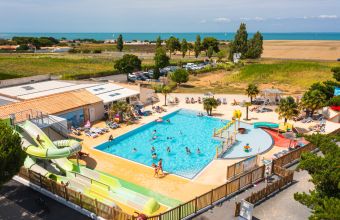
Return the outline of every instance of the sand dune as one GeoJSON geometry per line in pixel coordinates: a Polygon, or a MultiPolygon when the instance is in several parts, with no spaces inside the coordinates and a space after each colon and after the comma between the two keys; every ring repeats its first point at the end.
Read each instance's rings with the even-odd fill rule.
{"type": "Polygon", "coordinates": [[[325,41],[303,40],[268,40],[264,42],[264,51],[262,57],[265,58],[290,59],[305,59],[326,60],[335,60],[340,58],[340,41],[325,41]]]}

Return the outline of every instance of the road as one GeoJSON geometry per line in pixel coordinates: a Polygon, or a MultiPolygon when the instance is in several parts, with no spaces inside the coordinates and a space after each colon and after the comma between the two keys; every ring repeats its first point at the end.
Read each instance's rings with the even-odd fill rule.
{"type": "Polygon", "coordinates": [[[0,220],[29,220],[33,219],[38,220],[42,219],[55,220],[65,219],[80,220],[86,220],[91,219],[65,206],[56,201],[51,199],[32,189],[18,182],[12,180],[2,186],[0,190],[0,220]],[[41,207],[36,201],[38,198],[42,198],[45,202],[47,206],[49,211],[41,207]]]}

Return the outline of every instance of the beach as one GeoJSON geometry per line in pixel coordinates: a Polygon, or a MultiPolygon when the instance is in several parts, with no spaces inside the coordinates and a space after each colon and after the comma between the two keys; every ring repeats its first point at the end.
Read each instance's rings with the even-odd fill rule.
{"type": "Polygon", "coordinates": [[[340,41],[316,40],[264,40],[264,51],[261,58],[287,59],[295,59],[318,60],[330,60],[334,61],[340,58],[340,41]]]}

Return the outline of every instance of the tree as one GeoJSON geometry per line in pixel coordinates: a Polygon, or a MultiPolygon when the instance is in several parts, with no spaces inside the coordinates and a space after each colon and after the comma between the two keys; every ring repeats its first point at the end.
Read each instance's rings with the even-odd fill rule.
{"type": "Polygon", "coordinates": [[[298,106],[293,97],[289,96],[286,98],[282,98],[279,103],[278,107],[276,110],[276,111],[279,115],[279,119],[284,119],[284,123],[285,123],[289,120],[293,119],[293,117],[298,116],[299,113],[298,106]]]}
{"type": "Polygon", "coordinates": [[[248,46],[247,44],[248,49],[245,55],[246,58],[255,59],[256,59],[260,58],[263,51],[263,37],[261,33],[260,32],[256,32],[254,36],[248,42],[248,46]]]}
{"type": "Polygon", "coordinates": [[[117,101],[111,105],[111,107],[109,111],[109,118],[112,120],[118,114],[119,117],[119,121],[121,122],[125,121],[123,119],[123,114],[129,112],[131,109],[131,107],[127,102],[123,101],[117,101]]]}
{"type": "Polygon", "coordinates": [[[195,40],[194,47],[195,56],[197,59],[202,49],[201,46],[201,39],[200,35],[197,35],[196,38],[196,42],[195,40]]]}
{"type": "Polygon", "coordinates": [[[207,113],[210,117],[212,114],[212,110],[217,108],[220,104],[215,98],[207,98],[203,100],[203,109],[206,110],[207,113]]]}
{"type": "Polygon", "coordinates": [[[128,79],[128,73],[133,73],[131,72],[141,70],[141,61],[137,56],[130,54],[125,54],[123,57],[115,62],[114,68],[123,73],[127,74],[127,81],[128,79]]]}
{"type": "Polygon", "coordinates": [[[306,92],[305,92],[301,100],[301,107],[302,107],[310,111],[311,116],[313,116],[315,111],[325,106],[327,99],[326,101],[326,97],[321,91],[317,90],[311,90],[306,92]]]}
{"type": "Polygon", "coordinates": [[[172,55],[175,51],[180,50],[180,43],[178,39],[179,38],[176,38],[172,36],[172,37],[169,38],[166,42],[166,47],[170,54],[170,58],[171,57],[171,53],[172,55]]]}
{"type": "Polygon", "coordinates": [[[162,41],[160,36],[158,36],[156,40],[156,48],[162,47],[162,41]]]}
{"type": "Polygon", "coordinates": [[[184,83],[188,81],[189,79],[189,74],[187,70],[183,69],[177,69],[177,70],[173,72],[170,76],[171,80],[175,82],[179,85],[182,83],[184,83]]]}
{"type": "Polygon", "coordinates": [[[258,88],[255,84],[249,84],[246,90],[246,93],[249,98],[250,96],[250,100],[251,104],[253,102],[253,98],[257,98],[256,97],[259,93],[260,92],[258,88]]]}
{"type": "Polygon", "coordinates": [[[160,76],[160,69],[157,67],[156,66],[153,72],[152,78],[156,80],[158,80],[160,76]]]}
{"type": "Polygon", "coordinates": [[[225,58],[227,53],[226,52],[225,50],[220,50],[222,51],[219,51],[216,55],[219,62],[220,62],[224,59],[222,58],[225,58]]]}
{"type": "Polygon", "coordinates": [[[310,88],[309,87],[309,91],[318,90],[325,95],[327,101],[331,99],[334,95],[334,91],[335,87],[339,87],[340,85],[340,83],[338,83],[334,81],[326,80],[328,81],[320,82],[319,82],[312,84],[310,88]]]}
{"type": "Polygon", "coordinates": [[[245,102],[246,112],[246,119],[244,120],[249,120],[249,107],[253,104],[250,102],[245,102]]]}
{"type": "Polygon", "coordinates": [[[328,135],[314,134],[305,138],[314,145],[318,147],[322,154],[315,154],[310,152],[302,154],[300,162],[298,166],[298,170],[307,170],[311,177],[311,181],[314,185],[314,189],[309,191],[309,193],[294,193],[294,199],[311,209],[312,209],[312,214],[309,219],[331,219],[329,220],[340,219],[340,192],[339,188],[340,178],[340,171],[339,167],[340,161],[340,149],[336,143],[336,142],[340,140],[340,135],[328,135]]]}
{"type": "Polygon", "coordinates": [[[186,40],[187,39],[183,39],[181,43],[181,47],[182,57],[184,58],[188,50],[188,44],[186,40]]]}
{"type": "Polygon", "coordinates": [[[123,38],[121,34],[120,34],[117,39],[117,43],[116,48],[117,46],[118,51],[122,52],[123,48],[123,43],[124,45],[123,40],[123,38]]]}
{"type": "Polygon", "coordinates": [[[194,50],[194,45],[193,44],[189,42],[188,45],[188,54],[190,58],[190,52],[194,50]]]}
{"type": "Polygon", "coordinates": [[[340,82],[340,67],[334,67],[330,70],[333,72],[333,77],[336,81],[340,82]]]}
{"type": "Polygon", "coordinates": [[[168,57],[164,48],[157,48],[155,54],[154,59],[155,63],[155,67],[158,68],[163,68],[169,65],[169,62],[170,58],[168,57]]]}
{"type": "Polygon", "coordinates": [[[246,28],[246,24],[242,23],[241,23],[239,28],[236,33],[234,39],[230,45],[230,55],[231,59],[233,55],[235,53],[241,53],[241,57],[244,58],[248,50],[247,44],[248,44],[247,40],[248,38],[248,34],[246,28]]]}
{"type": "Polygon", "coordinates": [[[207,37],[203,39],[202,46],[202,50],[205,50],[206,52],[207,57],[208,55],[208,51],[211,46],[214,53],[215,51],[215,53],[219,52],[219,43],[217,39],[212,37],[207,37]]]}
{"type": "Polygon", "coordinates": [[[163,94],[164,96],[164,106],[167,106],[167,95],[171,92],[171,88],[169,86],[162,84],[160,85],[159,85],[154,88],[156,92],[159,92],[163,94]]]}
{"type": "Polygon", "coordinates": [[[3,121],[0,121],[0,178],[0,187],[18,173],[20,168],[23,164],[24,160],[26,156],[25,152],[21,149],[21,139],[19,135],[13,131],[11,127],[3,121]]]}
{"type": "Polygon", "coordinates": [[[212,46],[211,46],[208,48],[207,55],[209,59],[213,56],[214,50],[212,46]]]}

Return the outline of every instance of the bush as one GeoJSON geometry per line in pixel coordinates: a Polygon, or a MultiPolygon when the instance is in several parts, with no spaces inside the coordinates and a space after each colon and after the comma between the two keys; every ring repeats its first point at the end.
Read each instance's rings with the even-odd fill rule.
{"type": "Polygon", "coordinates": [[[99,54],[102,53],[102,50],[100,49],[97,49],[93,50],[94,55],[95,54],[99,54]]]}
{"type": "Polygon", "coordinates": [[[340,96],[336,96],[334,97],[329,101],[329,105],[332,106],[340,106],[340,96]]]}

